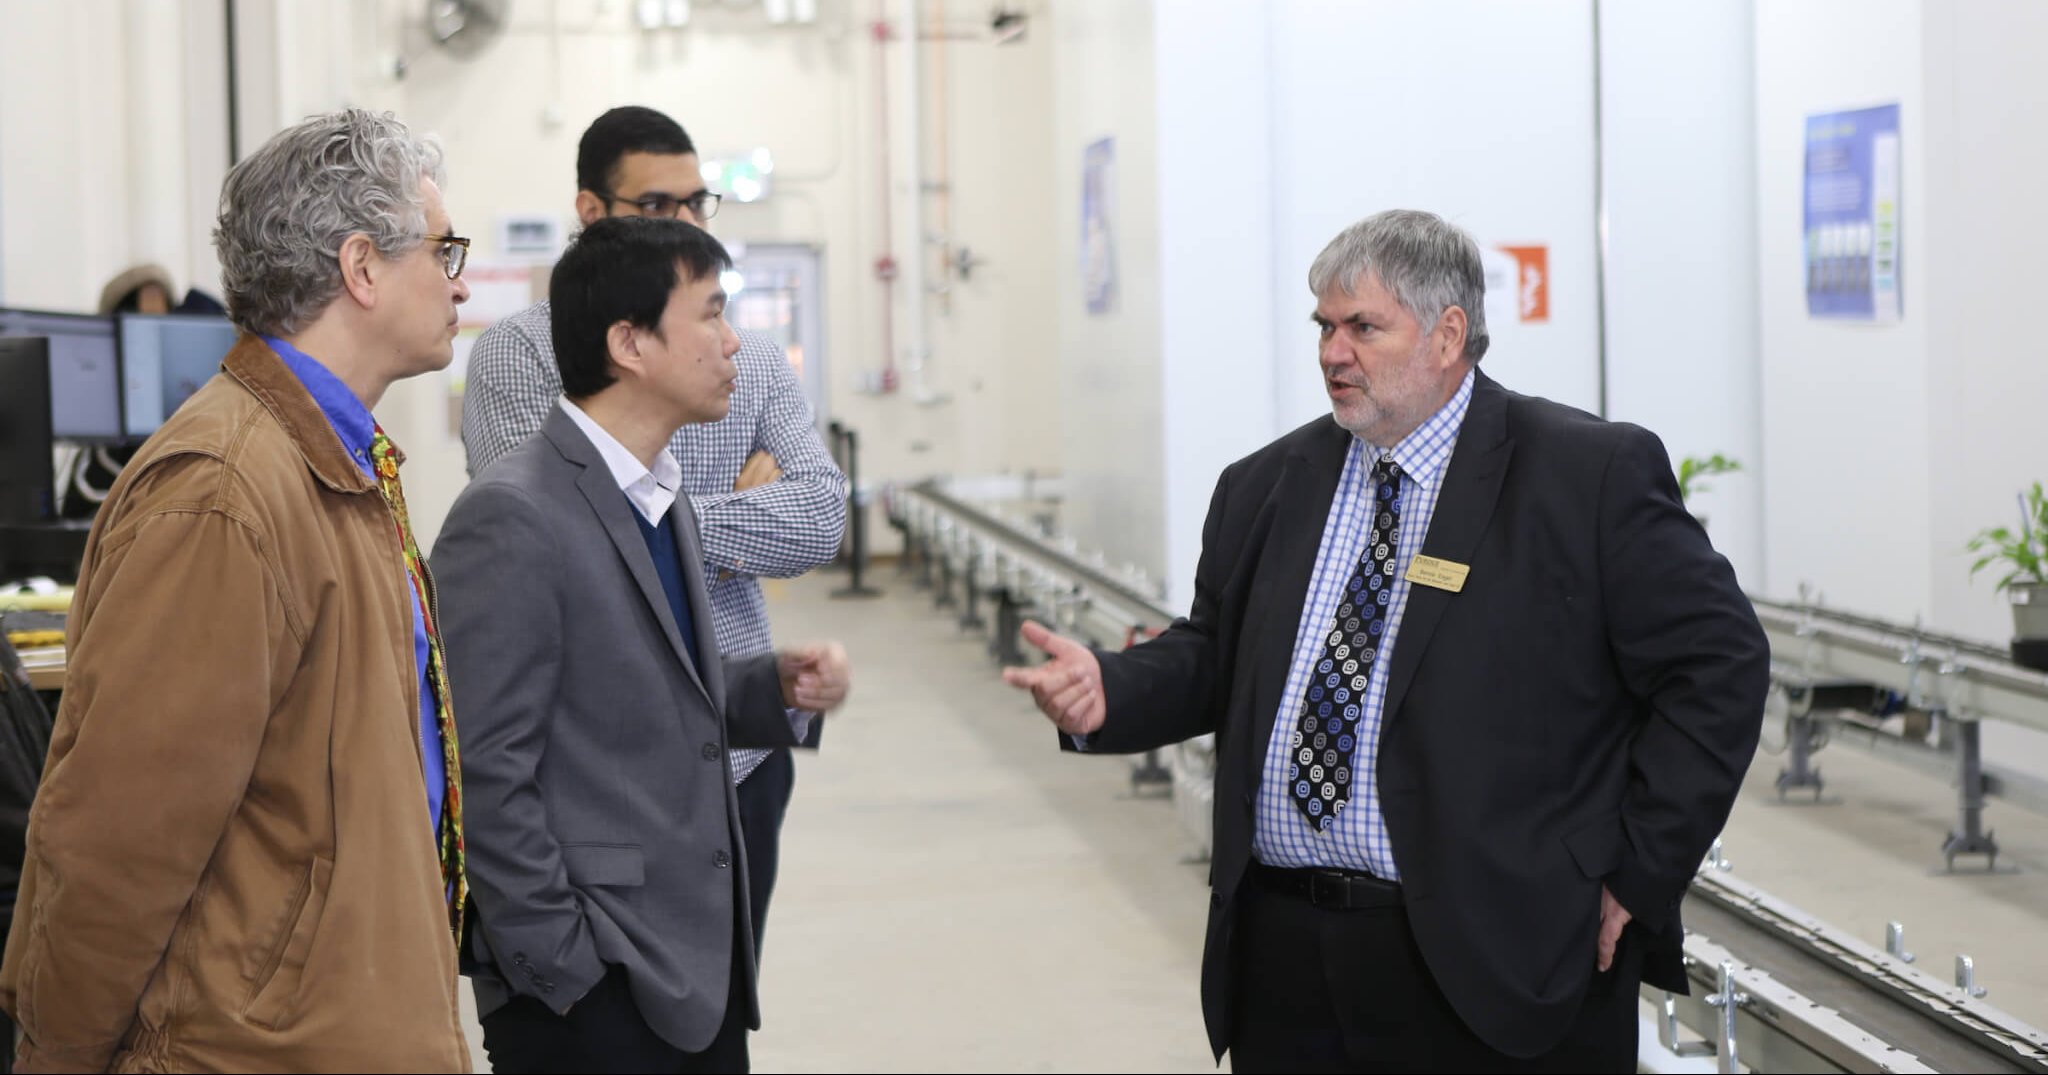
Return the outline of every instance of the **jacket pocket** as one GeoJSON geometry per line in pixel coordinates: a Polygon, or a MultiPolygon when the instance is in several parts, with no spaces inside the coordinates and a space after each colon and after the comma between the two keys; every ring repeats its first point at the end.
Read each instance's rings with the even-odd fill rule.
{"type": "Polygon", "coordinates": [[[644,858],[641,848],[635,845],[605,844],[563,844],[562,849],[563,862],[570,881],[580,887],[631,887],[644,885],[644,858]]]}
{"type": "Polygon", "coordinates": [[[1624,852],[1624,838],[1619,815],[1608,814],[1565,834],[1562,841],[1585,877],[1590,880],[1601,880],[1613,873],[1620,866],[1624,852]]]}
{"type": "MultiPolygon", "coordinates": [[[[38,1023],[39,977],[46,958],[48,943],[47,934],[39,912],[30,921],[16,987],[15,1015],[22,1029],[33,1036],[42,1030],[38,1023]]],[[[10,1041],[6,1047],[13,1047],[10,1041]]]]}
{"type": "Polygon", "coordinates": [[[247,1021],[269,1029],[283,1029],[292,1018],[305,966],[316,935],[332,880],[333,862],[316,856],[293,897],[289,931],[266,963],[243,1014],[247,1021]]]}

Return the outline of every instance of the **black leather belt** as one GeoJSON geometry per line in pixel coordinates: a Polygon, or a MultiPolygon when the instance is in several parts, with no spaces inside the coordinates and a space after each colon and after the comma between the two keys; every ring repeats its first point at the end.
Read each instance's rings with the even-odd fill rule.
{"type": "Polygon", "coordinates": [[[1366,873],[1333,869],[1272,867],[1254,860],[1248,870],[1256,883],[1269,891],[1302,899],[1319,908],[1335,910],[1361,910],[1402,906],[1401,886],[1366,873]]]}

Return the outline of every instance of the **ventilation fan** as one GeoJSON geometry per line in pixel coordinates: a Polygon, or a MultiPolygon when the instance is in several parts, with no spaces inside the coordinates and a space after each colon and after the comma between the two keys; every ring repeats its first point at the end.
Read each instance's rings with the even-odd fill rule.
{"type": "Polygon", "coordinates": [[[505,29],[510,0],[427,0],[427,25],[429,37],[438,46],[458,57],[468,58],[481,51],[505,29]]]}

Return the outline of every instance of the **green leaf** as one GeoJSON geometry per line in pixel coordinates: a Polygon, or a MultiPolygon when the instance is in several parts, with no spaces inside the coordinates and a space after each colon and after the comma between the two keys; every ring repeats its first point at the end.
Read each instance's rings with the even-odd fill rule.
{"type": "Polygon", "coordinates": [[[2004,591],[2018,584],[2048,583],[2048,489],[2042,480],[2034,480],[2019,493],[2020,523],[2019,527],[1989,526],[1970,537],[1963,547],[1966,552],[1979,554],[1969,567],[1969,576],[1973,578],[1984,569],[1996,563],[2008,569],[1995,585],[1995,591],[2004,591]]]}
{"type": "Polygon", "coordinates": [[[1740,463],[1718,452],[1708,457],[1687,456],[1680,460],[1676,473],[1681,500],[1688,500],[1693,493],[1706,491],[1707,486],[1699,482],[1702,478],[1740,471],[1740,463]]]}

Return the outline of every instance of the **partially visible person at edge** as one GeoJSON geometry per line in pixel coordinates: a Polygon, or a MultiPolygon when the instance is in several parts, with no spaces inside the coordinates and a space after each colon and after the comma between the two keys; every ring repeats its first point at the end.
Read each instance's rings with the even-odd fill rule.
{"type": "Polygon", "coordinates": [[[393,448],[371,413],[392,383],[449,365],[466,248],[443,205],[441,152],[391,117],[353,109],[311,118],[278,134],[228,173],[214,236],[232,318],[243,334],[214,376],[134,456],[98,512],[68,623],[69,677],[30,826],[21,893],[0,974],[0,1004],[19,1022],[19,1071],[191,1070],[468,1071],[458,1005],[456,935],[465,898],[458,757],[429,578],[411,537],[393,448]]]}

